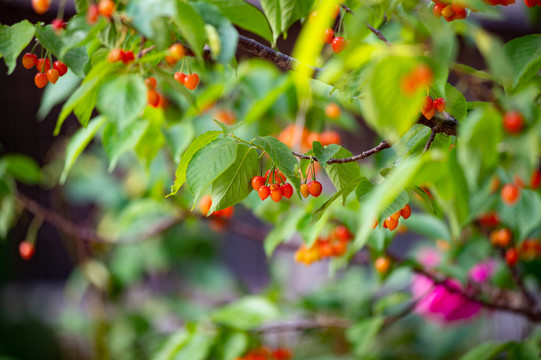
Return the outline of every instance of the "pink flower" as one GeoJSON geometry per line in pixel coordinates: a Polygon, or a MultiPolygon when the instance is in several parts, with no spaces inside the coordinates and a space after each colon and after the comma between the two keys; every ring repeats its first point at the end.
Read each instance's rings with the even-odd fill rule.
{"type": "Polygon", "coordinates": [[[469,272],[469,276],[472,281],[479,283],[483,283],[489,280],[493,275],[495,270],[496,262],[493,260],[487,260],[477,264],[472,267],[469,272]]]}

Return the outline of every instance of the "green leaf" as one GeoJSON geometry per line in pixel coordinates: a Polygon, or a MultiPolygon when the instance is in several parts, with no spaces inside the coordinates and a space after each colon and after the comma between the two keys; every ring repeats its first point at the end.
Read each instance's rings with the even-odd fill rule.
{"type": "Polygon", "coordinates": [[[265,298],[260,296],[247,296],[239,300],[216,310],[211,313],[211,319],[214,321],[230,327],[245,330],[250,330],[262,325],[263,323],[278,319],[280,314],[276,305],[265,298]]]}
{"type": "MultiPolygon", "coordinates": [[[[142,136],[135,147],[135,151],[139,159],[144,161],[145,165],[149,166],[151,162],[156,156],[162,148],[165,143],[165,139],[162,133],[160,126],[154,122],[150,121],[149,126],[147,126],[142,136]]],[[[160,111],[160,110],[152,108],[152,110],[160,111]]]]}
{"type": "Polygon", "coordinates": [[[299,173],[299,165],[295,157],[287,146],[272,136],[267,136],[265,137],[258,137],[255,143],[260,146],[262,146],[274,163],[291,182],[297,191],[299,197],[300,199],[300,183],[301,181],[299,173]]]}
{"type": "Polygon", "coordinates": [[[499,83],[503,85],[505,88],[509,88],[512,84],[512,70],[510,62],[500,40],[496,37],[491,35],[483,29],[481,28],[472,27],[471,33],[480,51],[489,67],[491,73],[499,83]]]}
{"type": "Polygon", "coordinates": [[[205,33],[204,22],[200,15],[199,15],[189,3],[179,1],[177,4],[177,13],[173,20],[183,36],[187,41],[193,51],[199,59],[202,59],[202,53],[206,38],[205,33]]]}
{"type": "Polygon", "coordinates": [[[466,117],[467,111],[467,103],[465,97],[454,87],[448,83],[446,83],[445,88],[445,94],[442,94],[437,91],[434,91],[434,97],[444,97],[447,103],[445,111],[449,113],[459,121],[461,121],[466,117]]]}
{"type": "Polygon", "coordinates": [[[191,336],[186,330],[182,329],[171,336],[168,339],[158,352],[152,356],[151,360],[173,360],[175,356],[189,340],[190,340],[191,336]]]}
{"type": "Polygon", "coordinates": [[[357,356],[362,356],[367,354],[375,341],[374,339],[384,323],[384,317],[380,316],[373,316],[373,317],[362,320],[354,325],[346,331],[346,336],[349,341],[354,347],[354,351],[357,356]]]}
{"type": "Polygon", "coordinates": [[[295,210],[282,214],[281,218],[273,228],[267,235],[264,241],[264,248],[266,255],[270,257],[278,246],[278,245],[287,240],[296,232],[298,223],[305,214],[304,209],[295,209],[295,210]]]}
{"type": "Polygon", "coordinates": [[[136,119],[147,103],[146,94],[146,87],[143,80],[140,76],[133,74],[126,74],[115,76],[101,86],[97,98],[97,105],[100,112],[117,125],[120,131],[129,125],[132,121],[136,119]]]}
{"type": "Polygon", "coordinates": [[[251,4],[243,0],[209,0],[209,2],[218,6],[224,16],[225,16],[234,24],[245,30],[249,31],[259,36],[272,43],[272,33],[268,21],[261,11],[251,4]]]}
{"type": "Polygon", "coordinates": [[[245,352],[247,348],[249,343],[249,339],[246,333],[236,332],[227,337],[223,345],[224,348],[223,353],[223,360],[234,360],[240,357],[245,352]]]}
{"type": "Polygon", "coordinates": [[[399,154],[397,161],[401,161],[405,157],[410,156],[417,155],[422,153],[427,142],[430,136],[431,131],[429,127],[422,125],[418,124],[414,124],[408,131],[400,140],[394,147],[399,154]]]}
{"type": "Polygon", "coordinates": [[[273,39],[272,44],[275,44],[277,39],[282,31],[282,25],[281,4],[281,0],[261,0],[261,5],[273,32],[273,39]]]}
{"type": "Polygon", "coordinates": [[[223,64],[229,64],[229,63],[236,53],[238,40],[238,32],[227,18],[223,16],[218,7],[210,3],[204,2],[197,2],[193,4],[193,6],[201,16],[206,23],[212,25],[218,32],[220,45],[218,55],[212,50],[212,58],[223,64]]]}
{"type": "Polygon", "coordinates": [[[407,131],[418,119],[423,97],[424,89],[420,88],[413,94],[406,94],[402,88],[402,82],[405,77],[409,75],[417,63],[415,59],[410,57],[388,56],[378,63],[371,72],[371,76],[368,81],[368,87],[363,98],[363,106],[365,118],[368,124],[377,131],[380,135],[395,141],[407,131]]]}
{"type": "Polygon", "coordinates": [[[29,21],[24,20],[11,26],[5,25],[0,25],[0,57],[3,57],[7,67],[8,67],[8,76],[14,71],[17,58],[21,52],[30,42],[34,36],[35,28],[29,21]]]}
{"type": "Polygon", "coordinates": [[[362,177],[355,191],[357,192],[355,194],[357,198],[360,201],[372,190],[374,186],[366,177],[362,177]]]}
{"type": "Polygon", "coordinates": [[[174,0],[132,0],[127,3],[126,14],[133,18],[133,24],[145,37],[153,39],[155,35],[153,25],[154,20],[159,17],[173,17],[177,14],[177,10],[174,0]]]}
{"type": "Polygon", "coordinates": [[[53,107],[65,101],[70,95],[74,93],[75,89],[79,86],[81,79],[69,71],[65,75],[59,78],[55,86],[49,86],[45,87],[41,100],[40,107],[36,116],[41,120],[45,118],[49,114],[53,107]]]}
{"type": "Polygon", "coordinates": [[[502,202],[499,203],[498,211],[501,221],[509,227],[518,229],[520,239],[523,239],[529,235],[532,230],[533,230],[541,224],[541,196],[535,191],[525,189],[521,189],[520,193],[520,197],[517,203],[512,206],[507,205],[502,202]]]}
{"type": "Polygon", "coordinates": [[[194,134],[194,130],[192,125],[190,124],[179,123],[171,126],[165,130],[164,135],[169,146],[173,154],[173,159],[175,163],[180,162],[182,152],[188,147],[193,138],[194,134]]]}
{"type": "Polygon", "coordinates": [[[177,193],[180,188],[186,180],[186,171],[191,160],[195,153],[202,148],[217,138],[222,132],[216,131],[209,131],[198,136],[191,144],[183,155],[175,173],[175,177],[174,184],[172,185],[170,194],[167,195],[167,197],[171,196],[177,193]]]}
{"type": "Polygon", "coordinates": [[[311,218],[310,225],[312,225],[319,221],[325,212],[332,203],[341,196],[344,196],[344,194],[348,194],[352,192],[357,186],[360,180],[356,180],[348,184],[334,194],[319,208],[313,213],[311,218]]]}
{"type": "Polygon", "coordinates": [[[322,145],[319,141],[313,141],[313,149],[315,157],[316,157],[321,165],[325,168],[327,167],[327,163],[341,148],[338,144],[331,144],[324,147],[322,145]]]}
{"type": "Polygon", "coordinates": [[[39,166],[34,159],[23,155],[16,154],[10,155],[4,155],[2,159],[1,163],[5,164],[6,168],[6,172],[12,176],[17,180],[24,183],[29,184],[35,184],[39,182],[41,177],[41,171],[39,166]]]}
{"type": "Polygon", "coordinates": [[[102,138],[104,149],[110,161],[109,168],[109,172],[113,171],[120,156],[130,150],[133,150],[143,135],[149,124],[145,121],[137,121],[128,126],[123,131],[118,131],[117,126],[113,123],[108,123],[103,131],[102,138]]]}
{"type": "MultiPolygon", "coordinates": [[[[359,182],[361,177],[359,165],[355,162],[350,162],[346,163],[337,163],[326,166],[326,171],[329,177],[338,191],[340,191],[345,188],[351,189],[342,193],[342,202],[345,204],[347,197],[352,190],[356,189],[353,187],[349,187],[349,184],[359,182]]],[[[351,152],[350,152],[344,148],[340,148],[338,152],[334,155],[335,159],[347,158],[352,156],[351,152]]]]}
{"type": "MultiPolygon", "coordinates": [[[[231,138],[220,138],[213,141],[195,153],[188,166],[186,173],[186,181],[194,197],[194,206],[208,186],[230,167],[236,159],[237,147],[237,142],[231,138]]],[[[213,206],[218,205],[213,203],[213,206]]]]}
{"type": "Polygon", "coordinates": [[[512,75],[513,80],[512,84],[512,88],[515,89],[520,85],[525,83],[537,74],[539,69],[541,66],[541,34],[535,34],[513,39],[504,45],[504,50],[508,57],[511,65],[512,75]]]}
{"type": "MultiPolygon", "coordinates": [[[[223,209],[233,205],[241,201],[249,195],[253,190],[251,184],[251,179],[257,174],[259,167],[259,163],[258,154],[256,150],[244,144],[238,144],[236,147],[236,158],[229,168],[214,180],[212,184],[212,204],[210,212],[223,209]]],[[[219,149],[220,154],[226,150],[219,149]]],[[[222,147],[225,145],[218,145],[222,147]]],[[[209,167],[208,163],[206,166],[209,167]]]]}
{"type": "Polygon", "coordinates": [[[74,111],[81,125],[86,126],[90,118],[93,109],[96,103],[98,87],[102,83],[103,79],[113,71],[115,66],[107,61],[104,61],[94,66],[80,86],[70,97],[63,107],[56,124],[54,134],[58,135],[62,125],[69,114],[74,111]]]}
{"type": "Polygon", "coordinates": [[[402,192],[398,194],[392,202],[382,213],[381,218],[384,219],[401,210],[409,201],[409,197],[407,193],[408,192],[403,191],[402,192]]]}
{"type": "Polygon", "coordinates": [[[493,341],[487,341],[477,346],[470,350],[459,359],[462,360],[489,360],[494,358],[503,351],[507,349],[513,343],[501,343],[493,341]]]}
{"type": "Polygon", "coordinates": [[[216,335],[207,333],[197,332],[192,335],[192,336],[180,349],[175,355],[174,360],[182,360],[186,359],[195,360],[203,360],[207,359],[213,345],[216,339],[216,335]]]}
{"type": "Polygon", "coordinates": [[[418,214],[414,213],[407,221],[407,228],[413,232],[424,236],[432,240],[442,239],[447,241],[451,241],[451,235],[449,231],[448,227],[445,222],[438,218],[432,215],[428,214],[418,214]]]}
{"type": "Polygon", "coordinates": [[[89,122],[88,126],[85,128],[80,128],[72,137],[67,145],[64,168],[60,178],[60,183],[63,184],[66,180],[69,172],[75,161],[94,137],[96,133],[106,122],[106,118],[102,116],[98,116],[89,122]]]}
{"type": "Polygon", "coordinates": [[[0,199],[0,238],[6,238],[8,232],[16,218],[17,210],[15,199],[13,196],[5,196],[0,199]]]}

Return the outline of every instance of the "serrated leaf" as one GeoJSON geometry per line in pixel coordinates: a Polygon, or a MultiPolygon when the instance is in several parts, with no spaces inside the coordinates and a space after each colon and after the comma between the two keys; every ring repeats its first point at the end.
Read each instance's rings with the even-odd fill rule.
{"type": "Polygon", "coordinates": [[[174,18],[174,22],[190,46],[190,47],[199,59],[202,59],[202,54],[206,39],[204,26],[205,24],[201,17],[188,2],[178,2],[177,3],[177,12],[174,18]]]}
{"type": "MultiPolygon", "coordinates": [[[[359,182],[361,177],[359,165],[355,162],[348,162],[346,163],[337,163],[329,165],[325,169],[329,177],[338,191],[340,191],[346,187],[351,190],[342,193],[342,201],[344,205],[350,192],[356,188],[350,188],[348,184],[359,182]]],[[[350,152],[344,148],[340,148],[333,157],[337,159],[347,158],[352,156],[351,152],[350,152]]]]}
{"type": "Polygon", "coordinates": [[[341,147],[336,144],[331,144],[324,147],[322,145],[319,141],[313,141],[313,147],[314,155],[318,160],[319,162],[324,168],[327,167],[327,162],[339,151],[341,147]]]}
{"type": "Polygon", "coordinates": [[[274,163],[290,181],[297,191],[298,195],[300,199],[300,183],[301,181],[299,173],[299,165],[295,157],[287,146],[272,136],[267,136],[265,137],[258,137],[255,143],[260,146],[262,146],[274,163]]]}
{"type": "Polygon", "coordinates": [[[262,325],[263,323],[277,319],[280,313],[276,305],[265,298],[260,296],[247,296],[233,303],[227,305],[212,312],[211,317],[213,320],[224,325],[244,330],[250,330],[262,325]]]}
{"type": "Polygon", "coordinates": [[[180,188],[186,180],[186,171],[191,160],[195,153],[208,144],[217,138],[222,132],[216,131],[209,131],[198,136],[191,144],[186,151],[182,156],[179,164],[175,173],[175,178],[174,183],[171,188],[171,192],[166,197],[172,196],[177,193],[180,188]]]}
{"type": "Polygon", "coordinates": [[[0,57],[3,57],[5,63],[8,68],[8,75],[10,75],[15,69],[17,58],[21,52],[30,42],[34,36],[35,28],[29,21],[24,20],[10,26],[0,24],[0,57]]]}
{"type": "Polygon", "coordinates": [[[41,98],[40,107],[37,114],[38,119],[42,120],[49,114],[53,107],[65,101],[77,88],[81,82],[81,79],[69,71],[64,76],[60,77],[55,85],[59,86],[49,86],[45,87],[43,94],[41,98]]]}
{"type": "Polygon", "coordinates": [[[114,123],[108,123],[103,132],[102,139],[104,149],[110,161],[109,168],[109,172],[113,171],[120,156],[130,150],[133,150],[143,135],[149,123],[145,121],[138,121],[133,123],[120,132],[114,123]]]}
{"type": "Polygon", "coordinates": [[[510,61],[513,79],[512,88],[516,89],[521,83],[525,83],[537,74],[541,65],[541,34],[533,34],[511,40],[504,45],[504,50],[510,61]]]}
{"type": "MultiPolygon", "coordinates": [[[[213,141],[196,152],[190,162],[186,172],[186,181],[194,197],[194,206],[202,194],[211,184],[214,181],[232,165],[236,158],[237,148],[238,144],[234,139],[228,138],[220,138],[213,141]]],[[[214,206],[218,205],[213,203],[214,206]]]]}
{"type": "Polygon", "coordinates": [[[60,183],[63,184],[66,180],[70,170],[78,157],[94,137],[98,130],[104,125],[107,120],[104,116],[98,116],[89,122],[87,127],[78,129],[69,142],[66,149],[65,162],[63,171],[60,178],[60,183]]]}
{"type": "Polygon", "coordinates": [[[304,209],[296,209],[292,211],[284,214],[281,218],[282,218],[273,228],[267,235],[264,241],[264,249],[267,256],[271,256],[275,249],[283,242],[290,239],[289,238],[296,232],[298,223],[305,214],[304,209]]]}
{"type": "Polygon", "coordinates": [[[116,75],[101,86],[97,96],[97,105],[100,112],[117,125],[120,131],[127,126],[136,118],[147,104],[146,93],[146,87],[143,80],[140,76],[133,74],[116,75]]]}
{"type": "Polygon", "coordinates": [[[251,179],[257,174],[259,167],[259,161],[257,151],[245,144],[238,144],[236,148],[236,158],[229,168],[214,180],[212,184],[212,205],[209,213],[229,207],[241,201],[249,195],[253,190],[251,184],[251,179]]]}
{"type": "Polygon", "coordinates": [[[282,23],[281,4],[281,0],[261,0],[261,5],[264,12],[271,27],[273,34],[273,39],[272,43],[275,44],[277,39],[282,31],[282,23]]]}

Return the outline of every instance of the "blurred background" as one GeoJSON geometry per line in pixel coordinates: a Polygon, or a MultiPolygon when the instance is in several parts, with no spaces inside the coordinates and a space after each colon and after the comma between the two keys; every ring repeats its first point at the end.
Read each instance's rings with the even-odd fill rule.
{"type": "MultiPolygon", "coordinates": [[[[10,77],[3,61],[0,65],[0,155],[23,154],[35,160],[44,171],[40,185],[18,184],[18,188],[27,205],[33,204],[77,225],[77,229],[59,230],[46,221],[38,227],[35,256],[29,261],[23,261],[18,254],[19,243],[24,239],[35,216],[24,209],[17,223],[0,243],[0,359],[148,359],[162,343],[164,338],[186,323],[198,321],[209,311],[242,295],[262,292],[268,296],[285,299],[305,310],[321,309],[332,314],[359,314],[366,310],[366,302],[372,301],[370,294],[357,291],[361,288],[376,291],[390,302],[398,302],[407,296],[408,275],[397,272],[382,290],[368,267],[355,267],[331,279],[325,262],[306,267],[294,263],[293,254],[300,240],[280,248],[271,261],[265,256],[261,243],[270,228],[241,206],[237,206],[235,217],[226,224],[193,218],[178,222],[169,208],[160,201],[169,189],[176,166],[165,153],[159,153],[147,167],[132,156],[123,156],[113,174],[107,171],[107,158],[100,146],[91,146],[77,161],[65,186],[58,185],[67,135],[73,134],[80,126],[71,114],[58,137],[52,135],[61,106],[52,101],[39,107],[43,91],[34,86],[32,72],[27,72],[19,66],[10,77]],[[120,242],[113,245],[94,240],[107,233],[119,233],[120,242]]],[[[525,322],[511,315],[499,314],[483,324],[478,320],[467,325],[442,328],[424,322],[422,318],[411,315],[384,336],[389,343],[406,345],[386,350],[388,359],[399,353],[402,358],[454,358],[480,337],[495,337],[503,340],[523,338],[531,330],[525,322]],[[437,346],[428,342],[435,327],[440,333],[437,346]]],[[[502,8],[502,19],[471,17],[505,41],[541,30],[541,24],[531,20],[522,3],[502,8]]],[[[49,23],[54,19],[56,0],[47,15],[39,16],[33,12],[29,0],[0,0],[0,24],[10,25],[24,19],[49,23]]],[[[367,149],[377,140],[360,119],[345,115],[340,133],[344,145],[354,153],[367,149]]],[[[307,354],[328,342],[340,352],[341,338],[328,331],[322,344],[288,333],[269,337],[268,342],[299,348],[300,354],[307,354]]],[[[483,69],[482,58],[473,47],[461,40],[458,60],[478,69],[483,69]]],[[[484,85],[473,84],[452,74],[451,82],[469,97],[478,98],[476,90],[484,85]]],[[[296,23],[286,40],[279,38],[278,47],[283,53],[290,53],[301,25],[296,23]]],[[[415,246],[416,237],[405,233],[394,249],[404,253],[415,246]]],[[[73,3],[67,1],[66,18],[74,13],[73,3]]],[[[66,91],[72,91],[77,82],[67,79],[66,91]]],[[[387,155],[383,152],[375,161],[383,161],[387,155]]],[[[273,73],[265,65],[259,71],[273,73]]],[[[246,58],[249,54],[238,52],[239,58],[246,58]]],[[[209,124],[211,114],[202,115],[209,124]]]]}

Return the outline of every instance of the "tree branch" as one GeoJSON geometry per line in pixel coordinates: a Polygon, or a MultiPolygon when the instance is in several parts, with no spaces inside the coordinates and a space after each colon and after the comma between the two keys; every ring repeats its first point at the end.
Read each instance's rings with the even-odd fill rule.
{"type": "Polygon", "coordinates": [[[430,148],[435,138],[437,132],[436,131],[434,127],[433,129],[432,127],[431,132],[429,139],[426,144],[423,152],[427,152],[430,148]]]}
{"type": "MultiPolygon", "coordinates": [[[[384,42],[388,45],[392,45],[391,44],[384,36],[380,31],[376,29],[372,26],[370,24],[366,24],[366,27],[377,36],[380,40],[384,42]]],[[[341,3],[341,7],[345,10],[345,12],[355,15],[354,11],[347,6],[343,3],[341,3]]]]}
{"type": "MultiPolygon", "coordinates": [[[[383,140],[379,145],[371,149],[349,158],[335,159],[334,158],[327,161],[327,164],[335,164],[351,162],[357,161],[363,159],[379,152],[383,150],[391,147],[391,144],[387,140],[383,140]]],[[[308,159],[308,161],[311,157],[314,161],[320,161],[315,157],[306,155],[295,152],[292,152],[294,156],[295,156],[301,159],[308,159]]]]}

